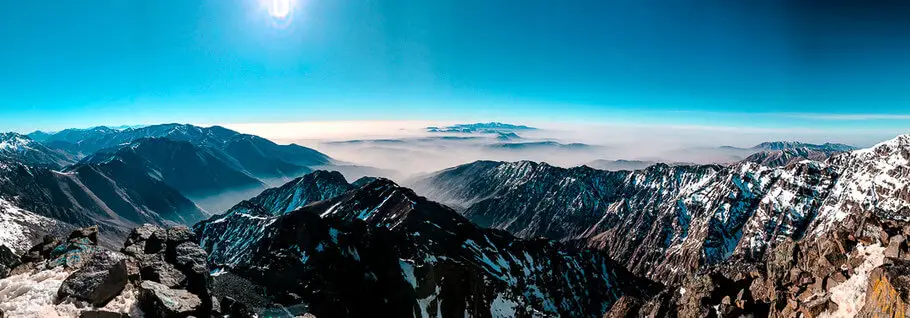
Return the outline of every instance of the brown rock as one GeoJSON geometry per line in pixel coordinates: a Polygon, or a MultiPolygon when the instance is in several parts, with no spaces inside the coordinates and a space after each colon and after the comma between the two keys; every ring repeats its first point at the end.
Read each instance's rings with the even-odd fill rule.
{"type": "Polygon", "coordinates": [[[836,309],[836,304],[830,301],[829,297],[819,297],[808,302],[802,304],[799,309],[800,313],[802,313],[804,318],[813,318],[817,317],[823,313],[827,311],[831,311],[832,309],[836,309]]]}
{"type": "Polygon", "coordinates": [[[884,257],[895,258],[900,258],[902,250],[902,246],[905,240],[903,235],[899,235],[892,236],[889,241],[886,249],[884,252],[884,257]]]}
{"type": "Polygon", "coordinates": [[[636,298],[627,295],[621,297],[610,309],[603,317],[606,318],[626,318],[637,317],[637,315],[640,311],[642,305],[640,300],[636,298]]]}
{"type": "Polygon", "coordinates": [[[908,300],[908,295],[910,295],[910,261],[894,260],[892,264],[880,266],[876,268],[870,273],[867,285],[865,304],[858,313],[857,317],[906,317],[908,308],[910,304],[908,300]]]}

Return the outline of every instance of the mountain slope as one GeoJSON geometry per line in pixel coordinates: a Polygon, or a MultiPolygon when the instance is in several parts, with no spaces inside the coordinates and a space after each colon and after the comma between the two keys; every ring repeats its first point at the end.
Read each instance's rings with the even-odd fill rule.
{"type": "Polygon", "coordinates": [[[823,232],[850,215],[874,210],[883,219],[900,219],[910,217],[907,161],[910,156],[910,136],[901,136],[870,149],[838,154],[823,162],[804,161],[777,168],[768,167],[746,162],[727,167],[715,166],[676,166],[656,165],[643,170],[611,172],[582,167],[565,169],[527,162],[510,163],[478,162],[442,171],[414,182],[413,186],[431,199],[458,206],[464,215],[476,223],[493,228],[504,229],[522,237],[542,236],[601,248],[636,273],[656,279],[681,279],[685,274],[739,255],[748,259],[760,259],[768,248],[788,238],[798,239],[823,232]]]}
{"type": "Polygon", "coordinates": [[[112,165],[124,165],[123,171],[148,175],[167,184],[187,196],[194,197],[209,195],[236,188],[263,188],[264,184],[252,177],[230,167],[209,151],[195,146],[188,142],[178,141],[161,138],[144,138],[132,142],[109,152],[102,151],[84,159],[72,169],[78,169],[78,165],[95,165],[101,167],[112,165]]]}
{"type": "Polygon", "coordinates": [[[794,148],[796,149],[775,150],[761,151],[746,157],[743,161],[749,162],[772,167],[779,167],[788,165],[795,162],[806,160],[823,161],[832,155],[837,153],[828,152],[803,148],[794,148]]]}
{"type": "Polygon", "coordinates": [[[203,246],[210,254],[210,261],[266,287],[272,297],[286,299],[286,294],[293,293],[297,298],[286,306],[303,306],[317,316],[346,317],[367,316],[377,311],[392,316],[450,317],[461,316],[501,317],[517,315],[599,317],[623,294],[642,294],[653,288],[651,284],[633,279],[604,255],[594,251],[582,251],[554,242],[542,240],[524,241],[498,231],[480,229],[450,209],[417,196],[413,192],[384,179],[379,179],[335,198],[311,204],[289,213],[274,215],[257,204],[245,201],[228,213],[198,224],[195,228],[203,246]]]}
{"type": "Polygon", "coordinates": [[[328,156],[312,149],[296,145],[279,145],[260,137],[243,134],[218,126],[206,127],[178,124],[164,124],[137,128],[115,129],[101,127],[85,130],[71,129],[62,131],[49,137],[44,143],[50,147],[60,149],[81,157],[88,156],[100,150],[113,148],[145,138],[164,138],[177,141],[184,141],[207,150],[228,164],[255,177],[263,179],[276,178],[293,178],[310,171],[309,166],[330,164],[332,160],[328,156]]]}
{"type": "Polygon", "coordinates": [[[67,232],[73,228],[71,225],[49,218],[38,215],[29,211],[23,210],[0,198],[0,246],[5,246],[9,248],[18,255],[23,253],[46,235],[55,235],[67,232]]]}
{"type": "Polygon", "coordinates": [[[100,225],[108,236],[106,242],[115,244],[125,236],[128,229],[144,223],[165,224],[177,223],[192,224],[206,217],[205,213],[193,202],[166,184],[147,175],[134,173],[123,165],[115,164],[104,167],[86,164],[76,166],[65,172],[15,163],[11,164],[0,164],[0,198],[14,206],[61,222],[78,226],[100,225]]]}
{"type": "Polygon", "coordinates": [[[259,205],[266,211],[274,215],[278,215],[296,210],[310,203],[329,199],[340,195],[354,188],[351,184],[348,184],[344,177],[339,172],[335,171],[331,172],[319,170],[291,181],[280,187],[268,189],[264,191],[259,195],[249,200],[253,204],[259,205]]]}
{"type": "Polygon", "coordinates": [[[52,150],[40,143],[33,140],[27,136],[15,133],[0,133],[0,161],[15,162],[21,162],[31,165],[48,167],[53,168],[59,168],[76,161],[62,152],[52,150]]]}

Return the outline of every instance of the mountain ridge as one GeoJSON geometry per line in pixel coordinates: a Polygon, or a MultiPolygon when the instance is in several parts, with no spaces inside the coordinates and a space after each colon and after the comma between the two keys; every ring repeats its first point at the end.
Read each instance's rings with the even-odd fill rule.
{"type": "Polygon", "coordinates": [[[210,254],[210,262],[269,287],[274,293],[295,292],[311,312],[319,316],[363,316],[365,307],[398,316],[423,315],[462,316],[466,312],[473,316],[498,315],[566,315],[580,317],[599,317],[623,294],[647,295],[654,287],[630,277],[601,253],[580,250],[555,242],[543,240],[519,240],[504,232],[479,228],[446,207],[427,200],[387,179],[378,179],[334,198],[309,204],[297,210],[276,216],[248,202],[240,204],[232,214],[217,216],[194,227],[203,246],[210,254]]]}
{"type": "Polygon", "coordinates": [[[807,235],[817,235],[851,213],[855,213],[873,200],[870,191],[876,192],[875,199],[884,217],[910,217],[909,199],[902,199],[902,193],[910,192],[906,182],[897,182],[896,176],[907,177],[907,171],[901,170],[910,155],[910,137],[903,135],[868,149],[836,154],[824,162],[802,161],[775,168],[744,162],[725,167],[713,165],[671,167],[666,165],[656,165],[642,170],[609,172],[582,167],[567,169],[528,162],[501,163],[482,161],[440,171],[410,185],[431,199],[458,207],[460,212],[478,224],[507,230],[521,237],[543,236],[564,241],[581,240],[585,245],[609,251],[610,255],[638,274],[655,279],[681,279],[681,274],[740,255],[755,259],[785,238],[799,239],[807,235]],[[895,176],[883,180],[875,175],[895,176]]]}

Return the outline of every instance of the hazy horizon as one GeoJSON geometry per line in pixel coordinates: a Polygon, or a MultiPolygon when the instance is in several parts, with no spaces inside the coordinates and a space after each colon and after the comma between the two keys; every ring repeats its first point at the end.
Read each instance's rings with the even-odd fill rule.
{"type": "Polygon", "coordinates": [[[361,121],[489,121],[675,128],[681,127],[759,133],[796,139],[817,140],[826,135],[835,141],[867,144],[910,127],[909,90],[910,44],[902,40],[910,26],[908,3],[876,0],[872,3],[791,1],[706,1],[701,5],[640,1],[431,1],[395,0],[374,2],[289,0],[116,2],[93,0],[57,3],[10,1],[0,4],[0,32],[7,50],[0,50],[0,130],[24,132],[104,125],[130,125],[175,122],[234,125],[254,123],[361,121]],[[273,4],[287,3],[277,17],[273,4]]]}

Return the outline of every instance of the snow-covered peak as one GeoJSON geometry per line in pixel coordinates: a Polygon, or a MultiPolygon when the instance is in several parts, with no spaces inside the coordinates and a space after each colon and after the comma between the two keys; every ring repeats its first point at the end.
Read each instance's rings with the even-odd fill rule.
{"type": "Polygon", "coordinates": [[[902,149],[906,150],[910,148],[910,134],[903,134],[889,140],[881,142],[869,148],[854,151],[853,154],[859,154],[876,153],[880,155],[888,154],[902,149]]]}
{"type": "Polygon", "coordinates": [[[31,149],[35,142],[30,138],[24,135],[16,133],[9,132],[0,134],[0,151],[13,152],[17,152],[29,149],[31,149]]]}

